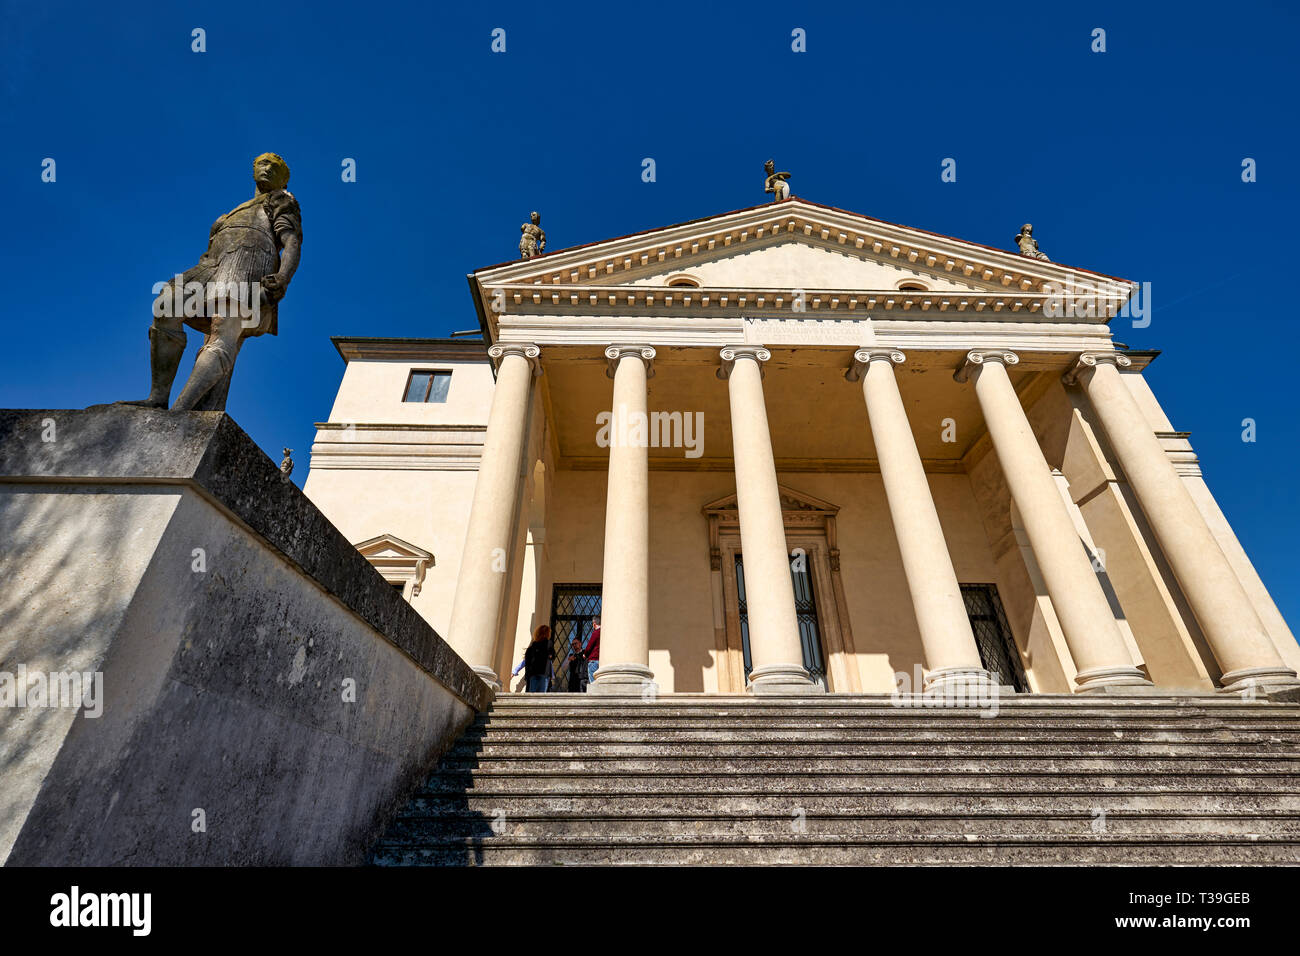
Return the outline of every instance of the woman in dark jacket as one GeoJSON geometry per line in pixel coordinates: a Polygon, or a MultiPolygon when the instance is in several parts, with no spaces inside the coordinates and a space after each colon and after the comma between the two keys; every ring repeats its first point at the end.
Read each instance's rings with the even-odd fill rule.
{"type": "Polygon", "coordinates": [[[551,630],[548,625],[541,625],[536,628],[532,641],[525,652],[524,658],[512,673],[517,674],[521,668],[525,673],[527,692],[547,692],[549,688],[552,661],[551,630]]]}

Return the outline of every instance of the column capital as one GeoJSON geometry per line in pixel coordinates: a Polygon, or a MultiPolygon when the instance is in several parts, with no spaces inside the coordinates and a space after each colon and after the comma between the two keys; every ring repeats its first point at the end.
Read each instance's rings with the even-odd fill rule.
{"type": "Polygon", "coordinates": [[[742,358],[749,358],[759,364],[760,374],[762,370],[762,363],[771,359],[771,351],[762,346],[756,345],[727,345],[720,350],[722,365],[717,371],[716,375],[720,379],[728,379],[736,361],[742,358]]]}
{"type": "Polygon", "coordinates": [[[499,368],[501,360],[506,356],[517,355],[526,359],[532,368],[535,376],[543,374],[540,362],[540,346],[530,343],[498,343],[489,347],[488,352],[489,357],[494,360],[499,368]]]}
{"type": "Polygon", "coordinates": [[[901,350],[884,348],[860,348],[853,353],[853,363],[845,372],[846,381],[854,382],[859,381],[872,360],[887,361],[893,364],[902,364],[907,358],[901,350]]]}
{"type": "Polygon", "coordinates": [[[1007,366],[1012,366],[1018,364],[1021,358],[1015,353],[1008,350],[972,350],[967,354],[963,363],[955,372],[953,377],[956,382],[964,382],[968,380],[972,372],[976,371],[986,362],[1000,363],[1007,366]]]}
{"type": "Polygon", "coordinates": [[[635,345],[611,344],[605,349],[604,354],[607,360],[606,373],[608,377],[613,378],[619,362],[624,357],[630,356],[640,358],[645,364],[648,378],[654,375],[653,361],[657,354],[655,349],[648,345],[635,345]]]}
{"type": "Polygon", "coordinates": [[[1076,362],[1067,372],[1062,375],[1062,381],[1067,385],[1079,384],[1080,376],[1100,364],[1112,364],[1120,369],[1129,368],[1132,364],[1132,360],[1125,354],[1112,350],[1101,350],[1081,353],[1076,362]]]}

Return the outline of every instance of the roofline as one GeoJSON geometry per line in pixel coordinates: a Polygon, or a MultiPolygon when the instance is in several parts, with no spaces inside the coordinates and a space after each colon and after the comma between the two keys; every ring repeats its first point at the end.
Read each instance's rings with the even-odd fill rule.
{"type": "Polygon", "coordinates": [[[483,307],[481,292],[481,285],[474,273],[468,273],[466,277],[470,290],[484,343],[492,343],[490,325],[483,307]]]}
{"type": "Polygon", "coordinates": [[[431,352],[463,352],[466,357],[482,357],[486,360],[487,341],[483,339],[464,337],[451,338],[332,336],[331,341],[345,364],[354,359],[362,359],[422,357],[431,352]]]}
{"type": "MultiPolygon", "coordinates": [[[[767,202],[681,222],[638,231],[620,236],[611,237],[554,250],[533,258],[537,260],[603,244],[688,226],[719,218],[776,206],[781,204],[767,202]]],[[[900,229],[909,230],[942,239],[1006,255],[1019,256],[1017,252],[913,226],[896,223],[848,210],[816,202],[807,198],[792,196],[784,202],[796,201],[815,207],[900,229]]],[[[1062,268],[1093,275],[1116,282],[1132,284],[1132,280],[1094,270],[1049,260],[1049,264],[1062,268]]],[[[523,259],[512,259],[476,269],[470,275],[475,276],[480,273],[519,263],[523,259]]]]}
{"type": "Polygon", "coordinates": [[[1131,349],[1125,348],[1121,350],[1123,354],[1129,357],[1132,362],[1132,367],[1137,371],[1143,371],[1153,363],[1163,352],[1159,349],[1131,349]]]}

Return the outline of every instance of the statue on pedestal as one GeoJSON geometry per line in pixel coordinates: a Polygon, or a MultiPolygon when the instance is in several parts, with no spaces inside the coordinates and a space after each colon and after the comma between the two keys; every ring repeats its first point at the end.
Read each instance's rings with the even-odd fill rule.
{"type": "Polygon", "coordinates": [[[522,234],[519,245],[522,260],[535,257],[544,253],[546,240],[545,233],[540,227],[540,214],[534,211],[530,215],[530,222],[521,225],[522,234]]]}
{"type": "Polygon", "coordinates": [[[765,164],[766,179],[765,184],[765,192],[774,194],[773,202],[778,202],[788,199],[790,195],[790,189],[788,184],[791,174],[787,172],[775,172],[774,160],[769,159],[765,164]]]}
{"type": "Polygon", "coordinates": [[[1021,255],[1027,257],[1045,261],[1049,261],[1048,256],[1040,251],[1037,240],[1032,237],[1033,225],[1028,223],[1023,225],[1020,232],[1014,239],[1021,255]]]}
{"type": "Polygon", "coordinates": [[[246,338],[277,333],[277,308],[299,264],[302,237],[301,214],[296,198],[286,189],[291,171],[282,157],[267,152],[255,158],[253,168],[256,195],[219,218],[211,227],[208,247],[197,264],[166,283],[155,299],[150,337],[151,391],[146,399],[117,404],[165,409],[186,343],[185,325],[206,335],[190,375],[172,408],[176,410],[224,410],[236,356],[246,338]]]}

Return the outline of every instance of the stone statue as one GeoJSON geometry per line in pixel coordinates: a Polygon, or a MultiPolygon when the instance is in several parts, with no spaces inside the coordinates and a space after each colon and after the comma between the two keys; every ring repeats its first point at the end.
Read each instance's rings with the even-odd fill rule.
{"type": "Polygon", "coordinates": [[[119,404],[165,409],[186,343],[185,324],[206,335],[190,375],[172,408],[176,410],[224,410],[236,356],[245,339],[277,331],[277,308],[299,264],[302,237],[301,214],[296,198],[286,189],[291,173],[283,157],[265,152],[252,162],[256,195],[219,218],[210,229],[209,245],[197,264],[167,283],[154,302],[152,326],[149,331],[152,384],[148,398],[119,404]]]}
{"type": "Polygon", "coordinates": [[[545,233],[540,227],[540,214],[534,211],[530,215],[530,222],[521,225],[522,236],[519,245],[521,258],[526,259],[532,258],[544,253],[546,240],[545,233]]]}
{"type": "Polygon", "coordinates": [[[283,459],[280,465],[280,471],[284,480],[289,480],[294,467],[294,463],[291,457],[293,450],[287,447],[283,449],[283,459]]]}
{"type": "Polygon", "coordinates": [[[779,202],[790,198],[790,189],[788,184],[791,174],[787,172],[775,172],[774,160],[769,159],[765,164],[766,179],[765,184],[765,192],[774,194],[773,202],[779,202]]]}
{"type": "Polygon", "coordinates": [[[1028,223],[1023,225],[1019,234],[1015,237],[1015,241],[1022,256],[1046,261],[1050,261],[1047,255],[1040,251],[1037,240],[1032,237],[1033,225],[1028,223]]]}

